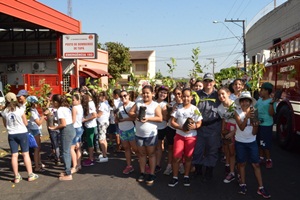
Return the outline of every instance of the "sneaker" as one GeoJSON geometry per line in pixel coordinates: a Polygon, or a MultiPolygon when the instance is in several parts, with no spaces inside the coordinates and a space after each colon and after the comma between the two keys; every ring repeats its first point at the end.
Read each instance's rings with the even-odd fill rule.
{"type": "Polygon", "coordinates": [[[152,174],[149,174],[147,179],[146,182],[147,185],[152,185],[153,184],[155,179],[156,179],[156,175],[152,174]]]}
{"type": "Polygon", "coordinates": [[[146,174],[150,174],[151,172],[150,168],[148,164],[146,164],[145,167],[145,172],[146,174]]]}
{"type": "Polygon", "coordinates": [[[168,186],[173,187],[177,185],[178,183],[178,178],[174,178],[174,176],[168,184],[168,186]]]}
{"type": "Polygon", "coordinates": [[[157,173],[161,171],[163,169],[161,167],[157,165],[155,168],[155,173],[157,173]]]}
{"type": "Polygon", "coordinates": [[[82,162],[82,166],[84,166],[85,167],[94,165],[94,161],[90,160],[91,159],[87,159],[82,162]]]}
{"type": "Polygon", "coordinates": [[[109,162],[108,161],[108,157],[98,157],[100,158],[96,161],[99,163],[109,162]]]}
{"type": "Polygon", "coordinates": [[[184,177],[183,180],[183,185],[188,187],[189,185],[190,187],[190,178],[188,177],[184,177]]]}
{"type": "Polygon", "coordinates": [[[225,183],[229,183],[234,180],[235,180],[235,175],[231,173],[229,173],[223,181],[225,183]]]}
{"type": "Polygon", "coordinates": [[[136,180],[137,182],[141,182],[140,183],[145,181],[145,174],[143,173],[142,172],[136,180]]]}
{"type": "Polygon", "coordinates": [[[267,169],[271,169],[273,167],[272,160],[270,159],[265,161],[267,162],[265,164],[267,169]]]}
{"type": "Polygon", "coordinates": [[[239,189],[238,193],[241,194],[245,195],[247,191],[247,187],[246,184],[241,184],[240,186],[239,184],[239,189]]]}
{"type": "Polygon", "coordinates": [[[127,167],[123,170],[123,174],[128,174],[134,171],[134,168],[131,166],[125,166],[127,167]]]}
{"type": "Polygon", "coordinates": [[[22,179],[21,175],[19,173],[15,176],[14,181],[14,183],[19,183],[22,179]]]}
{"type": "Polygon", "coordinates": [[[172,166],[170,165],[168,165],[163,174],[166,175],[170,175],[172,172],[172,166]]]}
{"type": "Polygon", "coordinates": [[[185,171],[183,163],[180,163],[179,168],[179,172],[180,174],[184,174],[185,171]]]}
{"type": "Polygon", "coordinates": [[[39,176],[37,174],[31,173],[28,178],[29,183],[30,182],[35,180],[39,178],[39,176]]]}
{"type": "Polygon", "coordinates": [[[266,198],[271,198],[271,195],[267,192],[265,188],[264,187],[260,189],[258,189],[257,194],[263,196],[261,197],[268,199],[266,198]]]}
{"type": "Polygon", "coordinates": [[[259,163],[262,165],[265,164],[265,160],[264,157],[260,157],[259,159],[259,163]]]}

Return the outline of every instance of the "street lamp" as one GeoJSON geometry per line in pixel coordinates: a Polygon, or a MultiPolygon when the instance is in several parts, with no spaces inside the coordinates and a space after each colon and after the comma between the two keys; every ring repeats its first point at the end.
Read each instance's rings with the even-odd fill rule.
{"type": "Polygon", "coordinates": [[[234,19],[229,20],[225,19],[225,22],[231,22],[235,24],[243,29],[243,44],[241,41],[226,25],[225,23],[217,21],[213,21],[213,23],[221,23],[236,37],[243,45],[243,50],[244,66],[244,70],[246,73],[246,65],[247,67],[246,58],[246,43],[245,26],[245,20],[238,20],[240,19],[232,20],[234,19]],[[236,23],[237,22],[242,22],[242,26],[236,23]]]}

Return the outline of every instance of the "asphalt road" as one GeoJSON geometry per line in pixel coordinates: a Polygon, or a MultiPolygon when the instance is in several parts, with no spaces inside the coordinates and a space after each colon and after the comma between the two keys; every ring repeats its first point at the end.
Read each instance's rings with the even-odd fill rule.
{"type": "MultiPolygon", "coordinates": [[[[223,183],[224,173],[224,165],[220,160],[214,171],[214,179],[210,182],[205,182],[199,177],[192,179],[190,187],[184,187],[182,183],[182,177],[179,177],[179,184],[173,188],[168,187],[171,176],[167,176],[160,172],[157,175],[157,179],[152,186],[148,186],[144,183],[138,183],[135,179],[138,175],[138,163],[135,157],[133,164],[136,170],[132,173],[128,175],[121,174],[125,166],[125,161],[123,153],[114,153],[110,148],[109,163],[98,163],[93,166],[84,168],[73,176],[73,181],[61,182],[58,179],[58,173],[63,170],[63,166],[55,166],[47,157],[50,147],[47,132],[43,137],[42,157],[43,161],[46,165],[46,172],[40,174],[40,178],[32,183],[26,180],[27,175],[24,167],[20,165],[20,173],[25,179],[17,184],[12,183],[13,176],[10,165],[10,154],[0,156],[0,200],[28,199],[32,200],[39,199],[66,199],[79,200],[83,199],[87,200],[91,199],[140,199],[144,200],[153,199],[222,199],[226,200],[245,199],[264,199],[256,193],[257,185],[252,168],[249,164],[247,167],[246,181],[248,186],[248,191],[246,195],[237,194],[238,186],[236,180],[228,184],[223,183]]],[[[283,150],[274,144],[272,151],[274,165],[274,169],[267,169],[262,165],[263,182],[265,186],[272,196],[272,199],[286,200],[293,199],[300,199],[300,153],[299,149],[288,151],[283,150]]],[[[6,151],[8,150],[6,134],[1,123],[0,130],[0,147],[6,151]]],[[[163,170],[165,167],[167,161],[163,160],[163,170]]]]}

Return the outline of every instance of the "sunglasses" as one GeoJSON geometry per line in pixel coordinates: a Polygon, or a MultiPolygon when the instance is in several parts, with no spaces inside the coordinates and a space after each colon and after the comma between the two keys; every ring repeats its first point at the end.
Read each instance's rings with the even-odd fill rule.
{"type": "Polygon", "coordinates": [[[127,97],[127,93],[126,95],[122,95],[119,97],[123,98],[126,98],[127,97]]]}
{"type": "Polygon", "coordinates": [[[205,80],[203,81],[209,83],[212,82],[214,81],[212,80],[206,79],[208,80],[205,80]]]}

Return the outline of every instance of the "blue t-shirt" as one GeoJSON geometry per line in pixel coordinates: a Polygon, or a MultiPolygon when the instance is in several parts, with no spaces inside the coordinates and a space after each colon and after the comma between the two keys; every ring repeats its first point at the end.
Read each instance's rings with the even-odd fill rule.
{"type": "MultiPolygon", "coordinates": [[[[264,100],[261,98],[259,98],[255,106],[256,109],[258,109],[258,117],[261,123],[260,122],[260,126],[272,126],[273,124],[273,115],[272,117],[269,113],[270,102],[272,101],[272,98],[271,98],[264,100]]],[[[273,106],[274,106],[276,106],[274,102],[273,106]]],[[[275,111],[275,107],[274,107],[274,111],[275,111]]]]}

